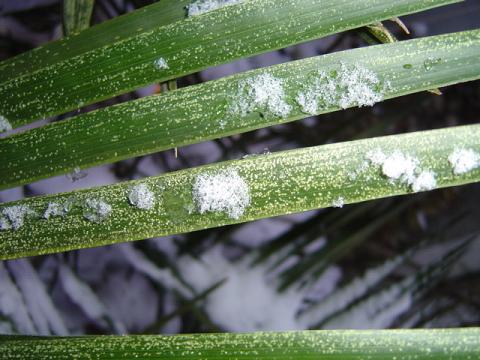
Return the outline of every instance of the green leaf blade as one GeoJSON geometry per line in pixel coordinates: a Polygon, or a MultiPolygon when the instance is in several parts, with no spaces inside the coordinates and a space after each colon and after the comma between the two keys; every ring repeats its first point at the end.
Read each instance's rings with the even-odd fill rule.
{"type": "Polygon", "coordinates": [[[456,148],[464,148],[480,153],[480,125],[466,126],[361,140],[289,151],[220,163],[171,173],[138,181],[128,182],[69,193],[27,199],[13,203],[1,204],[0,211],[4,213],[11,206],[25,206],[37,215],[25,220],[25,224],[16,230],[5,230],[0,233],[0,260],[98,246],[126,241],[186,232],[332,206],[341,197],[345,204],[410,193],[412,187],[391,182],[377,166],[365,166],[369,151],[380,149],[386,153],[400,152],[413,156],[418,160],[422,170],[435,172],[436,189],[480,181],[480,168],[461,174],[455,174],[448,158],[456,148]],[[219,173],[235,170],[248,186],[251,201],[244,214],[237,220],[223,213],[215,212],[200,213],[192,192],[194,182],[200,175],[219,173]],[[154,207],[147,211],[136,208],[129,203],[128,195],[133,185],[146,184],[157,200],[154,207]],[[93,199],[98,199],[110,204],[112,211],[111,216],[100,222],[92,222],[85,219],[86,204],[93,199]],[[57,217],[46,220],[41,218],[47,207],[52,203],[73,203],[71,211],[64,217],[57,217]]]}
{"type": "MultiPolygon", "coordinates": [[[[112,97],[154,82],[165,81],[198,71],[207,67],[250,56],[369,24],[374,22],[455,2],[457,0],[391,0],[387,1],[371,0],[345,0],[341,2],[330,0],[321,2],[310,0],[252,0],[244,3],[225,7],[209,13],[157,27],[136,36],[126,37],[114,43],[53,63],[46,62],[44,66],[15,78],[4,74],[13,71],[19,61],[21,68],[23,60],[13,60],[4,65],[0,65],[0,78],[8,79],[0,84],[0,114],[8,120],[14,128],[42,117],[60,114],[79,107],[112,97]],[[169,69],[157,69],[154,62],[160,57],[165,58],[169,69]]],[[[62,46],[68,46],[68,38],[62,46]]],[[[90,41],[87,37],[81,41],[90,41]]],[[[35,61],[34,55],[30,60],[35,61]]]]}
{"type": "Polygon", "coordinates": [[[64,0],[64,31],[65,35],[69,35],[75,33],[77,33],[88,28],[90,25],[91,18],[94,6],[94,0],[64,0]]]}
{"type": "Polygon", "coordinates": [[[123,41],[140,34],[185,18],[185,6],[191,1],[187,0],[163,0],[153,4],[86,29],[78,34],[72,34],[67,37],[51,42],[27,52],[0,62],[0,84],[19,77],[28,76],[48,66],[80,56],[91,51],[100,49],[113,43],[123,41]]]}
{"type": "MultiPolygon", "coordinates": [[[[8,161],[0,162],[0,189],[22,184],[71,171],[76,167],[84,168],[221,137],[307,117],[295,101],[296,95],[317,69],[337,69],[340,63],[359,64],[374,72],[390,85],[383,96],[387,99],[433,88],[480,78],[480,30],[475,30],[346,51],[257,70],[155,96],[149,97],[85,114],[69,120],[52,124],[0,140],[0,156],[8,161]],[[230,115],[229,110],[235,100],[235,95],[241,82],[267,72],[288,84],[286,91],[293,110],[287,118],[255,112],[243,117],[230,115]],[[441,60],[428,69],[425,65],[430,59],[441,60]]],[[[329,107],[317,113],[326,113],[338,110],[338,107],[329,107]]]]}
{"type": "Polygon", "coordinates": [[[251,359],[317,359],[322,360],[370,358],[389,360],[401,358],[414,358],[418,360],[434,359],[439,360],[456,359],[461,360],[473,359],[480,356],[480,329],[476,328],[458,329],[412,330],[367,330],[361,331],[349,330],[282,332],[266,332],[239,334],[203,334],[164,336],[160,335],[120,336],[42,337],[0,336],[0,349],[5,359],[57,359],[87,357],[93,359],[108,358],[134,358],[139,356],[145,359],[230,359],[234,358],[251,359]]]}

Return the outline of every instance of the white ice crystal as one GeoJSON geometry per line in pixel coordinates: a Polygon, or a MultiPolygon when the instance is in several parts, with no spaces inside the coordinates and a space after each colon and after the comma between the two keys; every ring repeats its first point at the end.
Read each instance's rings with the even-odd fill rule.
{"type": "Polygon", "coordinates": [[[373,164],[381,167],[383,174],[393,181],[396,180],[406,183],[410,185],[414,182],[416,169],[419,163],[418,159],[402,153],[403,152],[396,150],[388,156],[379,149],[372,150],[374,151],[369,151],[366,155],[367,159],[373,164]]]}
{"type": "Polygon", "coordinates": [[[437,184],[435,176],[435,173],[431,171],[422,171],[414,180],[411,186],[413,191],[415,192],[432,190],[436,188],[437,184]]]}
{"type": "Polygon", "coordinates": [[[237,219],[241,217],[246,209],[250,204],[250,195],[249,186],[236,170],[230,169],[214,173],[204,173],[197,176],[194,181],[192,194],[198,210],[202,214],[206,212],[223,212],[233,219],[237,219]]]}
{"type": "Polygon", "coordinates": [[[453,169],[454,174],[458,175],[463,174],[475,169],[475,168],[480,167],[480,154],[471,149],[457,148],[449,155],[448,159],[453,169]]]}
{"type": "Polygon", "coordinates": [[[3,217],[0,220],[0,230],[5,230],[13,228],[14,230],[18,230],[20,228],[24,225],[25,217],[28,215],[33,215],[36,213],[25,205],[15,205],[9,207],[3,208],[2,213],[3,217]]]}
{"type": "Polygon", "coordinates": [[[239,3],[243,2],[243,0],[198,0],[187,6],[188,14],[189,17],[198,15],[215,10],[222,7],[239,3]]]}
{"type": "Polygon", "coordinates": [[[49,202],[47,208],[44,213],[43,216],[45,219],[49,219],[51,217],[56,217],[61,216],[61,217],[65,216],[68,212],[68,207],[59,203],[53,202],[49,202]]]}
{"type": "Polygon", "coordinates": [[[11,229],[11,225],[9,221],[3,216],[1,216],[0,219],[0,231],[8,230],[11,229]]]}
{"type": "Polygon", "coordinates": [[[345,202],[344,197],[341,196],[339,197],[333,201],[332,205],[333,207],[342,208],[344,206],[345,202]]]}
{"type": "Polygon", "coordinates": [[[347,108],[353,106],[371,106],[378,102],[383,100],[387,84],[380,80],[376,73],[360,65],[342,63],[339,68],[328,73],[324,71],[320,71],[304,84],[304,89],[297,94],[296,101],[300,106],[303,112],[311,115],[316,114],[322,109],[334,107],[347,108]]]}
{"type": "Polygon", "coordinates": [[[378,166],[382,166],[384,162],[387,157],[383,151],[381,149],[377,148],[378,149],[371,150],[367,152],[366,156],[367,160],[371,162],[373,164],[378,166]]]}
{"type": "Polygon", "coordinates": [[[299,92],[296,98],[297,103],[301,106],[302,111],[307,114],[314,115],[317,113],[319,105],[318,104],[317,93],[314,91],[308,91],[304,92],[299,92]]]}
{"type": "Polygon", "coordinates": [[[243,116],[253,111],[259,111],[264,110],[280,117],[287,117],[293,108],[285,100],[285,92],[282,80],[268,73],[263,73],[252,78],[246,79],[241,81],[238,86],[238,92],[234,99],[231,108],[231,112],[243,116]]]}
{"type": "Polygon", "coordinates": [[[338,77],[338,81],[341,92],[339,106],[344,109],[351,106],[372,106],[376,103],[383,100],[383,93],[384,89],[381,85],[381,82],[376,73],[364,67],[357,65],[350,65],[342,64],[338,77]]]}
{"type": "Polygon", "coordinates": [[[380,148],[367,152],[366,159],[372,164],[381,168],[383,175],[389,178],[392,183],[399,182],[397,183],[406,184],[415,192],[431,190],[437,187],[436,174],[432,171],[426,170],[422,170],[418,159],[414,157],[397,150],[388,155],[384,153],[380,148]]]}
{"type": "Polygon", "coordinates": [[[84,217],[88,220],[92,222],[99,223],[105,220],[110,214],[113,208],[107,203],[102,200],[96,199],[87,199],[85,202],[86,209],[84,213],[84,217]]]}
{"type": "Polygon", "coordinates": [[[153,208],[155,204],[155,195],[146,184],[138,184],[133,187],[128,194],[128,198],[131,204],[141,209],[145,210],[149,210],[153,208]]]}
{"type": "Polygon", "coordinates": [[[169,67],[167,62],[162,56],[154,61],[154,65],[157,69],[162,70],[169,69],[169,67]]]}
{"type": "Polygon", "coordinates": [[[5,117],[0,115],[0,133],[7,131],[12,130],[12,127],[10,123],[5,117]]]}
{"type": "Polygon", "coordinates": [[[418,163],[419,163],[417,159],[403,153],[399,151],[394,151],[391,155],[387,156],[383,162],[382,167],[382,171],[384,175],[393,180],[400,180],[401,182],[405,182],[410,185],[414,182],[415,178],[415,173],[418,163]]]}

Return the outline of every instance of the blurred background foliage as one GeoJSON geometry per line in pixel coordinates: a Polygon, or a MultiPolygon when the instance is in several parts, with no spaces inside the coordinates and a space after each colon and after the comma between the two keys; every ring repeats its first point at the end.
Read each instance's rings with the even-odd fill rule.
{"type": "MultiPolygon", "coordinates": [[[[317,328],[417,328],[469,326],[480,324],[480,185],[465,186],[314,211],[181,235],[46,256],[0,262],[0,333],[41,334],[185,333],[219,331],[285,330],[317,328]]],[[[480,112],[480,87],[477,81],[442,89],[442,96],[426,92],[383,102],[372,107],[351,109],[194,145],[94,168],[72,177],[61,176],[0,192],[0,201],[5,202],[27,197],[136,179],[199,165],[251,155],[362,138],[475,123],[480,112]]],[[[61,0],[10,1],[0,0],[0,60],[6,59],[63,36],[63,9],[61,0]]],[[[360,31],[350,31],[329,37],[212,68],[176,80],[179,88],[250,69],[366,45],[373,40],[360,31]]],[[[412,34],[407,35],[394,21],[384,23],[399,40],[480,27],[480,2],[469,1],[401,18],[412,34]]],[[[148,0],[96,0],[91,23],[96,24],[149,4],[148,0]]],[[[86,111],[160,92],[163,88],[159,83],[71,113],[44,120],[50,123],[86,111]]]]}

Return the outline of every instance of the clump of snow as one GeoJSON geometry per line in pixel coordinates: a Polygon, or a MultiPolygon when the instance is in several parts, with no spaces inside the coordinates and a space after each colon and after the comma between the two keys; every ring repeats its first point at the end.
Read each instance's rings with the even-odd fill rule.
{"type": "Polygon", "coordinates": [[[4,208],[3,207],[2,214],[3,215],[0,221],[0,230],[5,230],[12,229],[17,230],[23,226],[27,215],[34,215],[35,212],[25,205],[16,205],[4,208]]]}
{"type": "Polygon", "coordinates": [[[42,216],[47,220],[51,217],[64,217],[68,212],[68,207],[67,205],[63,205],[59,203],[53,202],[49,202],[47,208],[42,216]]]}
{"type": "Polygon", "coordinates": [[[378,166],[382,166],[387,157],[381,149],[377,148],[378,149],[370,150],[366,155],[367,160],[371,162],[373,164],[378,166]]]}
{"type": "Polygon", "coordinates": [[[92,222],[99,223],[105,220],[110,214],[113,208],[107,203],[102,200],[96,199],[87,199],[85,202],[86,209],[84,213],[84,217],[88,220],[92,222]]]}
{"type": "Polygon", "coordinates": [[[11,226],[9,221],[3,216],[1,216],[0,219],[0,231],[8,230],[11,229],[11,226]]]}
{"type": "Polygon", "coordinates": [[[12,127],[10,123],[5,117],[0,115],[0,133],[7,131],[12,130],[12,127]]]}
{"type": "Polygon", "coordinates": [[[341,196],[339,197],[333,201],[332,205],[333,207],[342,208],[344,206],[345,202],[344,197],[341,196]]]}
{"type": "Polygon", "coordinates": [[[480,154],[471,149],[457,148],[449,155],[448,159],[453,169],[454,174],[457,175],[463,174],[475,169],[475,168],[480,167],[480,154]]]}
{"type": "Polygon", "coordinates": [[[181,258],[178,268],[185,280],[194,287],[197,292],[202,292],[220,281],[225,280],[223,284],[209,295],[205,303],[205,309],[212,321],[228,331],[240,332],[266,330],[275,331],[300,329],[295,317],[297,312],[301,305],[304,292],[294,290],[281,293],[277,292],[275,282],[268,279],[266,275],[267,269],[262,266],[251,267],[249,259],[235,262],[228,262],[216,247],[208,252],[203,254],[200,260],[185,257],[181,258]]]}
{"type": "Polygon", "coordinates": [[[435,173],[431,171],[422,171],[414,180],[411,186],[414,192],[425,191],[431,190],[436,188],[437,184],[435,176],[435,173]]]}
{"type": "Polygon", "coordinates": [[[373,106],[374,104],[383,100],[385,87],[381,82],[376,73],[364,67],[356,65],[350,65],[342,64],[341,67],[338,78],[339,86],[341,90],[341,95],[339,104],[342,109],[352,106],[373,106]]]}
{"type": "Polygon", "coordinates": [[[301,106],[302,111],[306,113],[307,114],[315,115],[317,113],[319,105],[317,97],[318,97],[318,95],[316,91],[308,91],[304,92],[299,92],[296,98],[297,103],[301,106]]]}
{"type": "Polygon", "coordinates": [[[150,210],[154,207],[155,203],[155,195],[146,184],[138,184],[133,187],[128,194],[128,198],[131,204],[143,210],[150,210]]]}
{"type": "Polygon", "coordinates": [[[236,170],[232,169],[228,169],[215,173],[204,173],[197,176],[194,181],[192,194],[198,210],[202,215],[206,212],[223,212],[233,219],[237,219],[241,217],[246,209],[250,204],[250,195],[249,186],[236,170]]]}
{"type": "Polygon", "coordinates": [[[419,163],[418,159],[414,158],[399,151],[394,151],[393,153],[385,158],[382,165],[382,171],[384,175],[393,180],[399,180],[406,183],[410,185],[414,182],[415,178],[415,171],[419,163]]]}
{"type": "Polygon", "coordinates": [[[277,116],[283,117],[287,117],[293,108],[286,102],[285,97],[286,97],[283,82],[282,80],[268,73],[263,73],[252,78],[246,79],[240,82],[238,86],[238,91],[231,108],[231,112],[243,116],[253,111],[265,110],[277,116]]]}
{"type": "Polygon", "coordinates": [[[187,6],[188,14],[189,17],[198,15],[215,10],[222,7],[239,3],[243,2],[243,0],[196,0],[191,4],[187,6]]]}
{"type": "Polygon", "coordinates": [[[322,109],[334,107],[339,107],[344,109],[353,106],[372,106],[376,103],[384,99],[384,93],[388,85],[379,78],[376,73],[360,65],[341,63],[339,70],[334,70],[328,73],[324,71],[317,72],[305,85],[304,89],[297,94],[296,101],[300,106],[303,112],[313,115],[318,113],[322,109]]]}
{"type": "Polygon", "coordinates": [[[366,155],[366,159],[374,165],[381,167],[383,175],[389,178],[392,183],[398,182],[402,184],[407,184],[414,192],[432,190],[437,186],[436,175],[433,171],[423,170],[421,169],[419,160],[414,157],[396,150],[389,155],[385,154],[381,149],[370,150],[366,155]]]}
{"type": "Polygon", "coordinates": [[[376,149],[368,152],[366,156],[369,161],[373,164],[381,167],[382,173],[393,181],[398,180],[403,183],[406,183],[410,185],[415,181],[415,174],[419,161],[415,158],[409,155],[407,155],[397,150],[389,155],[384,154],[380,149],[376,149]]]}
{"type": "Polygon", "coordinates": [[[169,69],[169,67],[167,62],[162,56],[154,61],[154,65],[157,69],[162,70],[169,69]]]}

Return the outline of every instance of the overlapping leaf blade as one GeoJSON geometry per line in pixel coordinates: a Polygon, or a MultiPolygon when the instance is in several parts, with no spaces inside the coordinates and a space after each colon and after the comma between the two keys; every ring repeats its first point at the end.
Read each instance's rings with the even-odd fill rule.
{"type": "Polygon", "coordinates": [[[110,336],[66,337],[20,337],[10,336],[0,337],[0,349],[5,359],[55,359],[74,358],[87,356],[92,359],[111,358],[176,359],[182,358],[195,359],[280,359],[356,359],[363,356],[377,359],[392,360],[400,358],[414,358],[418,360],[434,359],[438,360],[457,359],[471,359],[480,357],[480,330],[476,328],[429,330],[310,331],[299,332],[234,334],[207,334],[164,336],[126,336],[116,337],[110,336]]]}
{"type": "MultiPolygon", "coordinates": [[[[317,69],[337,69],[341,62],[365,66],[390,84],[384,96],[390,98],[437,87],[480,78],[480,30],[470,31],[366,48],[351,50],[279,65],[266,69],[261,69],[156,96],[149,97],[79,116],[71,120],[52,124],[0,140],[0,156],[8,161],[0,162],[0,189],[9,187],[68,172],[77,167],[83,168],[207,140],[302,118],[307,116],[295,101],[296,95],[317,69]],[[237,101],[238,83],[262,73],[268,73],[284,81],[288,100],[294,108],[287,117],[279,117],[271,113],[252,112],[246,116],[232,115],[229,109],[237,101]],[[427,66],[430,60],[435,59],[435,65],[427,66]]],[[[338,110],[338,106],[329,106],[318,111],[324,113],[338,110]]]]}
{"type": "Polygon", "coordinates": [[[422,169],[434,172],[438,188],[480,181],[480,167],[461,174],[455,174],[448,158],[456,148],[462,148],[480,152],[480,125],[468,126],[361,140],[302,149],[220,163],[171,173],[134,182],[129,182],[57,195],[32,198],[0,206],[0,212],[11,206],[26,206],[38,215],[26,220],[22,228],[0,231],[0,258],[5,259],[98,246],[125,241],[185,232],[330,206],[341,197],[342,202],[352,203],[395,195],[410,193],[412,188],[404,184],[393,183],[375,166],[365,166],[368,152],[380,149],[386,153],[397,151],[416,157],[422,169]],[[212,174],[230,170],[238,172],[249,188],[251,203],[241,218],[233,219],[224,213],[210,212],[199,214],[198,205],[192,194],[193,183],[199,174],[212,174]],[[157,201],[154,207],[147,211],[132,207],[127,195],[134,184],[145,184],[152,189],[157,201]],[[88,199],[102,199],[113,208],[110,217],[99,223],[88,221],[85,217],[85,205],[88,199]],[[55,217],[47,220],[40,218],[51,202],[58,203],[70,203],[74,205],[66,217],[55,217]]]}
{"type": "Polygon", "coordinates": [[[321,2],[314,0],[251,0],[180,21],[176,21],[186,13],[184,0],[177,3],[161,1],[157,9],[159,13],[165,5],[167,12],[158,22],[147,25],[147,32],[139,22],[141,17],[135,17],[131,27],[121,18],[110,26],[105,24],[97,36],[95,27],[80,34],[18,58],[12,59],[0,65],[0,113],[14,128],[42,117],[63,113],[94,102],[114,96],[156,81],[164,81],[197,71],[210,66],[257,54],[401,15],[452,3],[458,0],[326,0],[321,2]],[[155,62],[160,57],[165,59],[168,65],[159,69],[155,62]],[[122,30],[116,35],[119,25],[128,26],[128,30],[122,30]],[[40,64],[30,66],[30,62],[40,64]]]}

